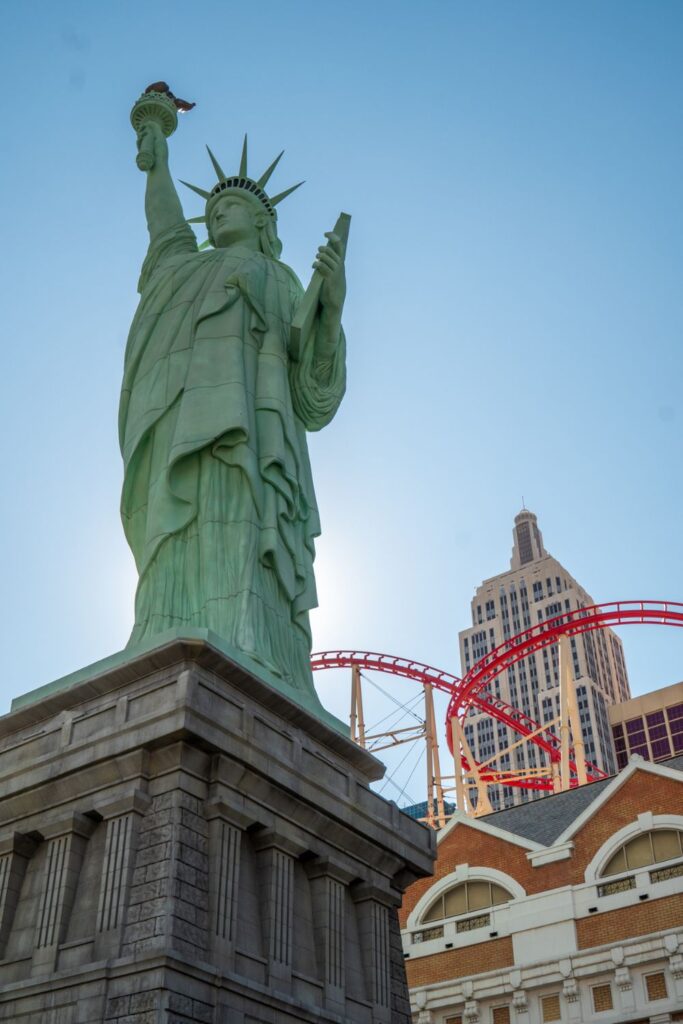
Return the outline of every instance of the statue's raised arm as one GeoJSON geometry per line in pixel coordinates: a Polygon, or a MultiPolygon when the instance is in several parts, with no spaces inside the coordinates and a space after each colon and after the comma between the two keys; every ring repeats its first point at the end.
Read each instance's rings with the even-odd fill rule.
{"type": "Polygon", "coordinates": [[[191,109],[194,105],[173,96],[166,82],[159,82],[149,86],[131,110],[131,122],[137,134],[137,166],[147,174],[145,205],[148,228],[152,241],[164,232],[184,221],[183,209],[169,171],[167,139],[177,128],[177,112],[191,109]]]}
{"type": "Polygon", "coordinates": [[[169,170],[168,151],[168,144],[159,125],[152,121],[147,121],[138,135],[138,152],[151,151],[155,161],[147,173],[147,181],[145,199],[145,211],[150,238],[153,240],[162,233],[184,221],[183,209],[169,170]]]}

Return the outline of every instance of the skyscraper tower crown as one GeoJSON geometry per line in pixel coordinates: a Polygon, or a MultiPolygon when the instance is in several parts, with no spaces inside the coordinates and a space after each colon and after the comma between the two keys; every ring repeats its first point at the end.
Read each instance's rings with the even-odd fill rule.
{"type": "Polygon", "coordinates": [[[513,531],[513,548],[510,566],[514,571],[531,562],[547,556],[541,532],[537,524],[537,518],[535,514],[524,507],[517,515],[514,521],[515,525],[513,531]]]}

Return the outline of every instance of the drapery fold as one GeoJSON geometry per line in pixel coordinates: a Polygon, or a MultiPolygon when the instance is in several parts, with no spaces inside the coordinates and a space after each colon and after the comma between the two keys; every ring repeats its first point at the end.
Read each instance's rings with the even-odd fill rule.
{"type": "Polygon", "coordinates": [[[333,418],[345,388],[345,356],[343,335],[331,363],[321,372],[315,361],[314,337],[295,363],[289,359],[289,332],[303,288],[287,266],[248,249],[214,250],[200,255],[192,231],[183,223],[151,243],[140,277],[141,298],[127,344],[119,421],[124,477],[121,509],[124,528],[140,574],[136,604],[136,621],[131,643],[182,623],[207,626],[255,657],[265,650],[262,660],[285,677],[292,677],[292,665],[272,662],[298,661],[297,676],[308,671],[301,644],[310,652],[309,610],[317,604],[313,572],[314,538],[321,532],[304,432],[321,428],[333,418]],[[213,545],[223,570],[216,575],[205,567],[213,545]],[[282,633],[283,623],[289,623],[295,657],[282,633]]]}

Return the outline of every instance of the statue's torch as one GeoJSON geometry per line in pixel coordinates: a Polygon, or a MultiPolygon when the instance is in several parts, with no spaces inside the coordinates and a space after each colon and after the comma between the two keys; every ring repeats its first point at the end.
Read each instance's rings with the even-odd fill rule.
{"type": "MultiPolygon", "coordinates": [[[[157,123],[167,138],[176,130],[178,121],[178,111],[184,112],[192,108],[195,104],[180,100],[175,97],[165,82],[160,82],[149,86],[136,102],[131,110],[130,121],[138,136],[147,122],[153,121],[157,123]]],[[[139,170],[150,171],[154,165],[154,150],[153,139],[148,135],[142,137],[136,160],[139,170]]]]}

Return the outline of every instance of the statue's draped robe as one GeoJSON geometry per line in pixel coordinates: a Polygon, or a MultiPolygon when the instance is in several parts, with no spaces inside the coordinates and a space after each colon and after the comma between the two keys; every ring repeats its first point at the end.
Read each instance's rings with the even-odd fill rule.
{"type": "Polygon", "coordinates": [[[290,326],[303,289],[292,271],[282,263],[247,249],[215,250],[199,254],[193,232],[182,223],[152,241],[140,278],[141,300],[128,339],[120,409],[120,438],[125,470],[122,500],[122,522],[139,571],[134,627],[129,647],[168,629],[191,626],[206,627],[298,687],[310,683],[310,636],[308,611],[317,604],[313,572],[314,540],[320,528],[304,431],[323,428],[334,415],[345,390],[345,358],[343,334],[332,361],[316,363],[312,337],[294,362],[290,356],[290,326]]]}

